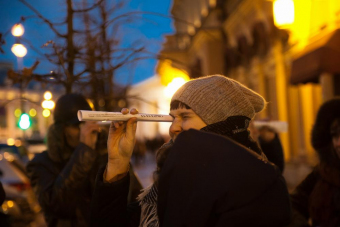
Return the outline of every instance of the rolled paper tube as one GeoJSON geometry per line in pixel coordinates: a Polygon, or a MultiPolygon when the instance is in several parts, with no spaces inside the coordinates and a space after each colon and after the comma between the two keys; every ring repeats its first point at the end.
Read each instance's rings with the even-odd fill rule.
{"type": "Polygon", "coordinates": [[[138,113],[140,114],[123,114],[119,112],[112,112],[98,111],[78,110],[78,117],[79,121],[126,121],[130,119],[131,118],[137,118],[137,121],[161,122],[171,122],[174,120],[173,119],[170,115],[156,114],[138,113]]]}

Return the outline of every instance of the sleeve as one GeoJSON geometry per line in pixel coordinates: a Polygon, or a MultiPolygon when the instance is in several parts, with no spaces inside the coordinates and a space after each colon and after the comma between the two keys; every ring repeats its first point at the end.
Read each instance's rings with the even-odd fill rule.
{"type": "Polygon", "coordinates": [[[85,183],[88,182],[88,176],[97,157],[97,153],[92,149],[81,142],[75,150],[67,164],[64,167],[61,172],[53,165],[57,165],[48,161],[46,164],[46,160],[33,159],[27,166],[27,169],[33,189],[38,198],[40,204],[44,211],[52,214],[61,218],[71,218],[75,216],[77,204],[79,202],[80,194],[84,193],[85,183]]]}
{"type": "Polygon", "coordinates": [[[98,173],[96,180],[95,188],[92,200],[91,207],[91,226],[116,226],[123,227],[138,226],[140,219],[140,207],[138,202],[131,203],[127,207],[127,200],[129,188],[130,179],[129,174],[116,182],[108,183],[103,182],[103,175],[105,168],[102,168],[98,173]]]}
{"type": "Polygon", "coordinates": [[[298,220],[303,220],[303,218],[307,221],[309,217],[309,213],[308,209],[309,205],[309,198],[312,191],[317,182],[318,178],[318,174],[316,169],[314,169],[296,188],[292,193],[290,197],[291,197],[291,201],[293,210],[293,219],[292,224],[298,220]]]}

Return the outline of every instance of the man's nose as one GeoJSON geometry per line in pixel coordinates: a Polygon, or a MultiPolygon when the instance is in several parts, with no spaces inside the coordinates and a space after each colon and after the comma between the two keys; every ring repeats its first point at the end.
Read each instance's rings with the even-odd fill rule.
{"type": "Polygon", "coordinates": [[[180,120],[174,119],[174,120],[171,125],[169,129],[170,135],[172,138],[175,135],[179,134],[183,129],[182,128],[180,120]]]}

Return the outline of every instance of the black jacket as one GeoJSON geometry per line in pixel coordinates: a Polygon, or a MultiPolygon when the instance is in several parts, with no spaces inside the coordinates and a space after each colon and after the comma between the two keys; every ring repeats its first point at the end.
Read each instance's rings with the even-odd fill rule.
{"type": "MultiPolygon", "coordinates": [[[[270,226],[284,226],[290,222],[290,204],[285,182],[278,168],[274,165],[263,160],[261,156],[226,138],[218,135],[194,130],[190,130],[181,133],[177,138],[169,154],[159,179],[158,214],[161,226],[270,226]]],[[[126,196],[128,188],[128,177],[114,183],[102,183],[102,172],[99,172],[92,207],[92,226],[139,226],[140,208],[137,204],[126,206],[126,196]]]]}
{"type": "MultiPolygon", "coordinates": [[[[74,150],[66,146],[62,136],[58,138],[57,134],[60,130],[52,126],[49,132],[48,150],[36,155],[32,161],[27,165],[27,169],[33,189],[43,210],[48,226],[88,226],[90,217],[90,204],[94,187],[95,178],[99,168],[105,166],[107,162],[107,153],[96,150],[96,151],[82,143],[79,144],[74,150]]],[[[131,190],[134,190],[133,195],[134,199],[138,195],[141,188],[140,184],[132,172],[134,185],[131,190]]]]}

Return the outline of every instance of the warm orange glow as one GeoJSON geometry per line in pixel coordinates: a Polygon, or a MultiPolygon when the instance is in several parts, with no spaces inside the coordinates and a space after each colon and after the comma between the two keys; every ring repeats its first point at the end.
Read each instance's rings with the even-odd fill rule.
{"type": "Polygon", "coordinates": [[[93,102],[89,99],[87,99],[87,101],[90,106],[92,110],[94,110],[94,106],[93,102]]]}
{"type": "Polygon", "coordinates": [[[8,207],[11,208],[14,206],[14,202],[12,200],[8,200],[7,203],[8,207]]]}
{"type": "Polygon", "coordinates": [[[161,77],[161,81],[162,85],[166,86],[176,78],[182,78],[185,80],[183,81],[188,81],[190,79],[187,72],[184,70],[179,69],[172,66],[172,62],[169,60],[165,60],[161,62],[159,68],[158,67],[158,72],[161,77]]]}

